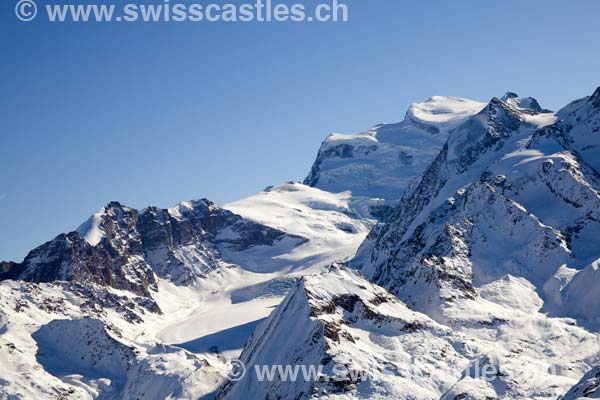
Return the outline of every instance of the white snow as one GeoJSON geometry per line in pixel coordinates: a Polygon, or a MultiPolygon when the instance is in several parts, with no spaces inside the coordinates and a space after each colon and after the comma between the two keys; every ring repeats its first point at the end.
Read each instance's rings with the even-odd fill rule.
{"type": "Polygon", "coordinates": [[[102,219],[105,214],[105,209],[103,208],[95,213],[83,224],[76,230],[82,238],[83,237],[90,245],[95,246],[104,238],[105,234],[101,227],[102,219]]]}
{"type": "Polygon", "coordinates": [[[452,128],[465,119],[477,113],[483,109],[485,105],[484,103],[462,98],[447,96],[433,96],[425,102],[421,103],[414,103],[409,107],[408,115],[413,116],[422,121],[438,124],[448,124],[448,128],[452,128]]]}
{"type": "MultiPolygon", "coordinates": [[[[352,256],[375,222],[365,217],[361,200],[353,198],[349,192],[332,193],[298,183],[287,183],[273,187],[254,196],[223,206],[236,214],[291,234],[298,235],[308,239],[306,243],[293,249],[288,253],[273,261],[264,261],[278,264],[280,268],[289,270],[294,269],[306,270],[333,262],[347,259],[352,256]]],[[[244,265],[244,260],[238,260],[240,264],[244,265]]]]}

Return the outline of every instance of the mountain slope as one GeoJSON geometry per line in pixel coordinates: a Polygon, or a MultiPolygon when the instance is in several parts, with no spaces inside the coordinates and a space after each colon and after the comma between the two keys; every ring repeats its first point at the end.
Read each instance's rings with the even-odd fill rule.
{"type": "Polygon", "coordinates": [[[599,358],[600,344],[596,336],[572,325],[569,320],[552,319],[539,312],[542,302],[531,285],[524,279],[508,278],[481,287],[479,301],[467,300],[455,304],[452,323],[440,324],[426,315],[411,310],[394,296],[348,269],[333,267],[317,275],[306,276],[265,322],[259,326],[247,344],[240,358],[247,368],[241,380],[225,384],[218,393],[217,399],[263,398],[390,399],[555,399],[569,389],[599,358]],[[271,375],[265,373],[265,367],[276,366],[271,375]]]}
{"type": "Polygon", "coordinates": [[[596,367],[590,371],[582,378],[580,382],[571,388],[567,394],[561,400],[576,400],[595,399],[600,398],[600,367],[596,367]]]}
{"type": "Polygon", "coordinates": [[[563,109],[558,113],[564,121],[557,127],[561,132],[561,136],[564,140],[563,145],[577,152],[582,159],[598,171],[600,171],[600,87],[590,96],[574,102],[563,109]]]}
{"type": "MultiPolygon", "coordinates": [[[[299,183],[287,183],[269,188],[254,196],[225,205],[225,208],[248,219],[285,232],[290,235],[306,238],[306,242],[273,261],[297,269],[305,269],[311,265],[322,265],[350,258],[376,222],[371,213],[373,209],[381,205],[381,201],[355,198],[348,193],[331,193],[299,183]]],[[[267,261],[261,260],[263,264],[267,261]]]]}
{"type": "Polygon", "coordinates": [[[152,339],[151,331],[164,317],[156,303],[125,291],[117,291],[109,287],[102,288],[91,285],[82,286],[65,283],[31,283],[11,280],[0,283],[0,362],[3,372],[0,388],[0,398],[45,399],[132,399],[197,398],[216,389],[225,373],[205,357],[195,355],[183,349],[162,345],[152,339]]]}

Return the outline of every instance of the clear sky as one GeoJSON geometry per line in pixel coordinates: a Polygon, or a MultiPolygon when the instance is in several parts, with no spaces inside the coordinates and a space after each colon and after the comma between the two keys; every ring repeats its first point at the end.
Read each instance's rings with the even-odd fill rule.
{"type": "Polygon", "coordinates": [[[305,178],[322,139],[330,132],[354,132],[379,122],[401,121],[409,104],[436,95],[451,95],[486,101],[509,90],[538,99],[544,107],[555,109],[576,98],[590,94],[600,83],[599,1],[445,1],[347,0],[351,22],[324,24],[311,23],[53,24],[39,20],[19,23],[14,14],[15,0],[0,2],[0,165],[0,259],[21,261],[27,251],[64,231],[72,230],[111,199],[137,208],[152,205],[167,207],[184,200],[204,197],[223,203],[254,194],[269,185],[305,178]]]}

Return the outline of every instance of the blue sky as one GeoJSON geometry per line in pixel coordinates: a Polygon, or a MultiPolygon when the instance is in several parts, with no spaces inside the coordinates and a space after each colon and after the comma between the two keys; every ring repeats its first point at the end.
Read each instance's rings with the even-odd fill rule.
{"type": "Polygon", "coordinates": [[[53,24],[43,21],[19,22],[14,15],[14,0],[6,0],[0,4],[0,90],[0,259],[21,261],[27,251],[62,232],[74,229],[94,211],[113,199],[134,207],[153,205],[167,207],[186,199],[205,197],[223,203],[254,194],[269,185],[305,178],[322,139],[331,131],[354,132],[379,122],[399,122],[410,103],[436,95],[452,95],[486,101],[509,90],[538,98],[543,106],[555,109],[576,98],[590,94],[600,83],[600,44],[597,21],[599,1],[455,1],[347,0],[351,22],[326,24],[309,23],[53,24]]]}

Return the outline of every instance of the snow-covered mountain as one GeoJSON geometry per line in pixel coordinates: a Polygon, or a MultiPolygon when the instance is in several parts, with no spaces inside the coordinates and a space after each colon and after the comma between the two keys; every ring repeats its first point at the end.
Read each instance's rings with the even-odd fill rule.
{"type": "Polygon", "coordinates": [[[358,134],[330,134],[321,146],[311,170],[304,183],[308,185],[332,192],[350,191],[355,197],[381,198],[392,201],[397,201],[411,181],[419,176],[436,156],[448,137],[449,132],[467,118],[479,112],[486,104],[454,97],[434,96],[425,102],[412,104],[406,114],[404,121],[396,124],[380,124],[358,134]]]}
{"type": "Polygon", "coordinates": [[[376,221],[371,214],[372,210],[383,203],[383,201],[363,198],[354,198],[349,192],[332,193],[298,183],[291,182],[269,188],[254,196],[225,205],[228,210],[291,235],[306,238],[306,243],[293,249],[284,256],[276,257],[280,261],[284,259],[288,268],[305,269],[318,264],[324,265],[351,257],[374,225],[376,221]]]}
{"type": "MultiPolygon", "coordinates": [[[[103,288],[93,284],[79,285],[61,282],[49,283],[33,283],[9,280],[0,283],[0,362],[3,371],[0,387],[0,397],[10,399],[135,399],[198,398],[215,390],[223,380],[223,372],[217,363],[199,354],[194,354],[182,347],[169,346],[156,340],[153,332],[171,316],[161,312],[172,312],[170,305],[162,300],[158,302],[107,287],[103,288]]],[[[189,295],[189,291],[183,290],[182,295],[189,295]]]]}
{"type": "Polygon", "coordinates": [[[0,383],[0,398],[9,395],[25,399],[86,398],[130,399],[211,398],[226,376],[229,358],[238,355],[253,330],[272,310],[295,284],[298,275],[318,271],[320,267],[352,256],[375,222],[363,216],[367,206],[345,194],[334,194],[297,183],[288,183],[268,189],[253,197],[222,207],[205,200],[184,202],[170,209],[149,208],[137,210],[112,202],[94,214],[74,232],[63,234],[30,252],[22,263],[4,262],[0,274],[0,363],[5,372],[0,383]]]}
{"type": "Polygon", "coordinates": [[[157,290],[157,277],[167,279],[179,284],[189,283],[194,278],[202,277],[206,272],[220,267],[229,261],[226,255],[232,252],[243,253],[255,246],[273,247],[281,253],[287,252],[290,248],[301,244],[305,239],[242,218],[204,199],[199,201],[184,202],[171,209],[147,208],[140,211],[112,202],[96,213],[76,231],[61,235],[30,252],[22,263],[3,263],[0,279],[12,278],[33,282],[45,282],[64,281],[96,284],[129,291],[141,295],[150,296],[151,292],[157,290]]]}
{"type": "Polygon", "coordinates": [[[387,225],[373,230],[353,262],[372,280],[392,291],[414,308],[427,312],[436,312],[441,304],[452,299],[476,297],[476,286],[494,281],[507,274],[524,278],[533,283],[545,301],[545,309],[551,313],[579,317],[583,323],[596,324],[594,312],[580,313],[572,297],[582,297],[581,291],[569,290],[570,283],[577,286],[579,279],[574,279],[581,270],[588,266],[586,282],[590,282],[599,254],[598,249],[590,245],[598,238],[600,220],[596,215],[600,206],[600,184],[597,171],[580,156],[577,137],[570,134],[593,135],[594,123],[600,116],[598,108],[594,108],[599,91],[558,122],[554,114],[541,111],[536,101],[535,108],[519,107],[518,102],[493,99],[485,109],[459,126],[450,136],[443,149],[415,187],[403,197],[401,205],[387,225]],[[585,113],[586,118],[574,125],[580,113],[585,113]]]}
{"type": "Polygon", "coordinates": [[[149,208],[138,210],[113,202],[99,211],[74,232],[61,235],[30,252],[22,263],[0,263],[0,398],[79,399],[310,399],[569,399],[598,398],[600,357],[600,153],[600,87],[593,95],[577,100],[556,113],[546,110],[533,98],[509,93],[486,104],[450,97],[434,97],[424,103],[412,105],[402,123],[378,126],[357,135],[331,135],[321,146],[317,160],[304,184],[292,182],[270,187],[251,197],[222,206],[204,200],[184,202],[170,209],[149,208]],[[259,379],[254,367],[306,367],[295,381],[278,371],[269,379],[259,379]],[[239,381],[227,380],[232,356],[246,363],[246,375],[239,381]]]}

